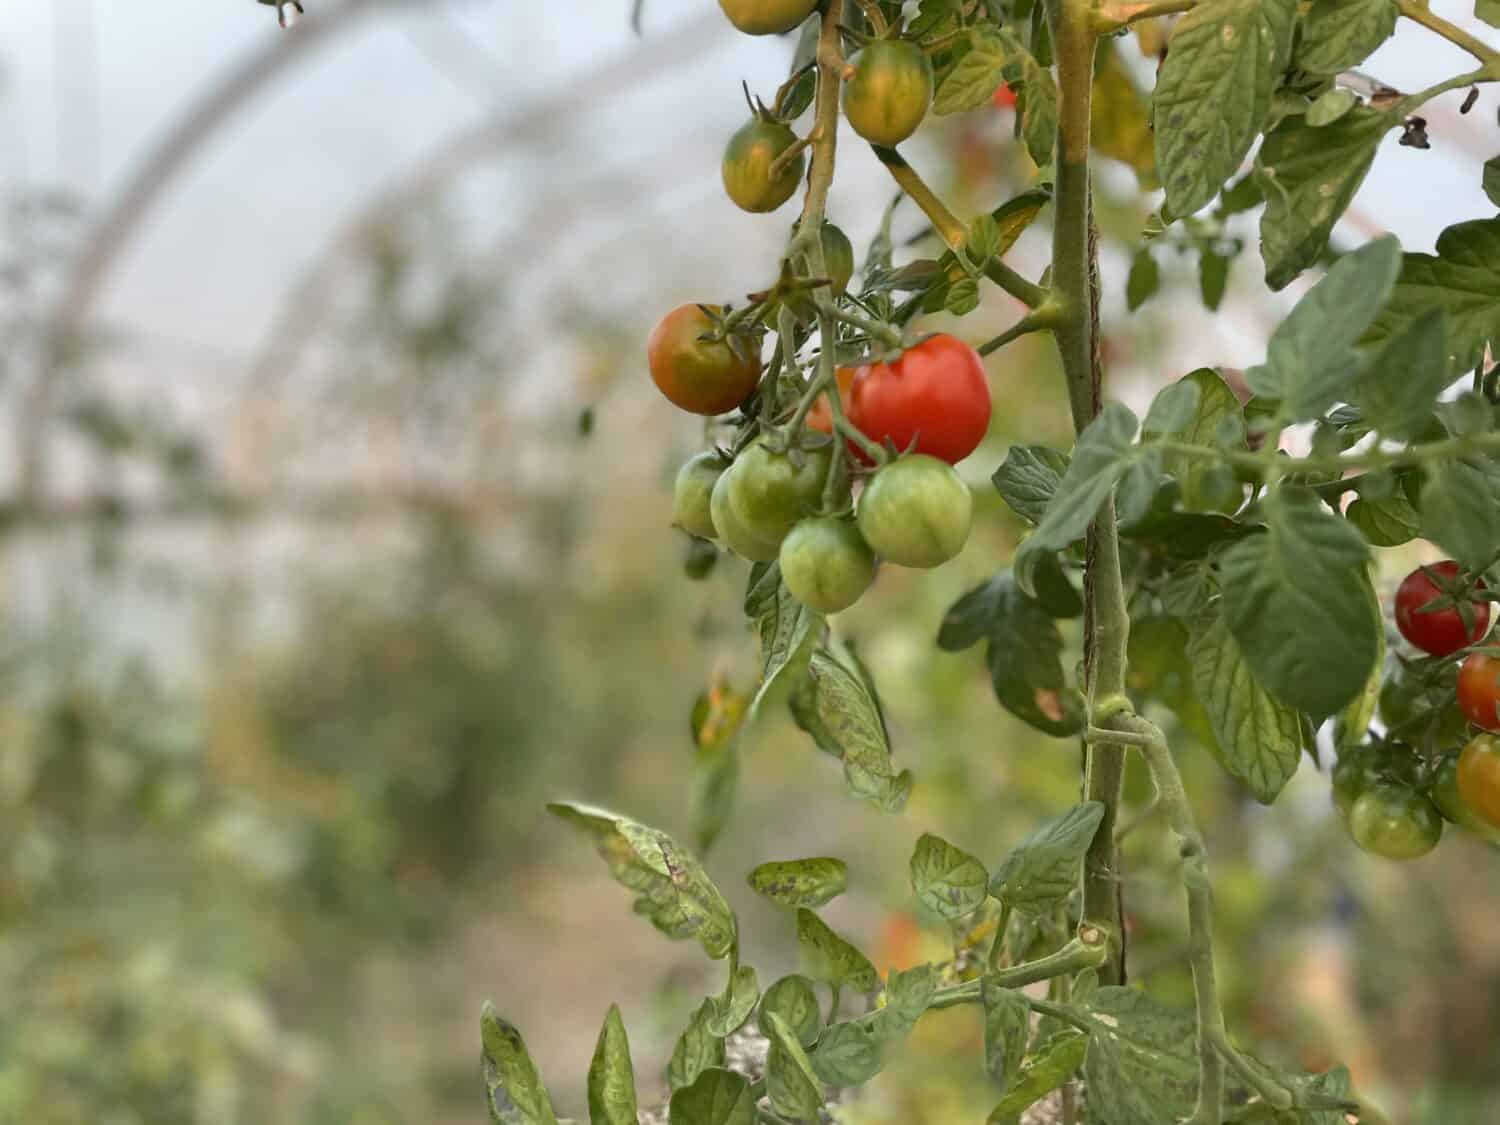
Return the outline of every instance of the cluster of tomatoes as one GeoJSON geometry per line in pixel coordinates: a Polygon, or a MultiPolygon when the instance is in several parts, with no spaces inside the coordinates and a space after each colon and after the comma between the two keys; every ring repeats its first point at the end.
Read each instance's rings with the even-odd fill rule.
{"type": "MultiPolygon", "coordinates": [[[[874,145],[892,147],[908,139],[924,120],[934,96],[934,70],[924,50],[915,43],[888,35],[868,41],[850,56],[843,69],[842,108],[846,120],[857,134],[874,145]]],[[[796,135],[788,123],[766,107],[752,105],[752,118],[729,139],[722,161],[722,177],[727,194],[743,210],[758,213],[774,211],[792,197],[802,179],[806,162],[796,135]]],[[[817,0],[719,0],[725,13],[738,30],[753,35],[779,34],[797,28],[817,7],[817,0]]]]}
{"type": "MultiPolygon", "coordinates": [[[[673,523],[695,537],[716,541],[752,562],[779,559],[783,581],[792,594],[814,611],[831,615],[853,605],[874,580],[877,558],[917,569],[935,567],[958,555],[968,537],[972,516],[972,495],[952,466],[975,450],[988,428],[991,400],[980,357],[970,346],[947,334],[928,336],[890,358],[836,373],[841,413],[881,456],[879,465],[855,443],[837,457],[832,406],[825,393],[794,427],[795,409],[784,418],[760,418],[766,404],[758,403],[755,423],[742,425],[735,449],[716,448],[696,455],[680,469],[674,488],[673,523]],[[854,483],[862,482],[856,507],[854,483]]],[[[720,415],[745,404],[758,387],[761,369],[758,346],[724,328],[718,309],[686,304],[660,321],[647,346],[652,380],[671,402],[696,415],[720,415]]]]}
{"type": "Polygon", "coordinates": [[[1357,844],[1366,851],[1391,859],[1411,859],[1428,853],[1438,844],[1446,819],[1487,840],[1500,843],[1500,689],[1500,658],[1480,644],[1490,625],[1490,608],[1481,579],[1466,577],[1457,562],[1447,561],[1416,569],[1404,579],[1397,591],[1394,616],[1400,635],[1428,656],[1401,666],[1383,684],[1379,701],[1386,737],[1342,754],[1333,772],[1333,798],[1357,844]],[[1470,738],[1472,726],[1482,732],[1470,738]]]}

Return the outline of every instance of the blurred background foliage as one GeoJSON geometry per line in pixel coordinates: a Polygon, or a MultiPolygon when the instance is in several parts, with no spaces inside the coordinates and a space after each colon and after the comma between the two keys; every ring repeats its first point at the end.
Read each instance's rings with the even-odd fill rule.
{"type": "MultiPolygon", "coordinates": [[[[774,269],[776,233],[740,237],[720,273],[697,261],[676,220],[637,223],[557,263],[536,225],[572,221],[544,176],[523,183],[537,217],[493,241],[478,236],[450,190],[466,168],[459,160],[393,207],[374,207],[315,262],[300,287],[264,296],[278,312],[253,355],[192,354],[104,319],[68,354],[46,415],[28,413],[50,310],[104,201],[12,184],[5,214],[0,364],[13,454],[44,442],[50,475],[40,489],[15,476],[0,544],[0,1121],[52,1125],[345,1124],[480,1121],[474,1024],[484,996],[524,1029],[562,1112],[583,1113],[582,1077],[604,1007],[620,1001],[648,1091],[687,1012],[717,983],[716,966],[655,936],[575,838],[541,812],[549,795],[592,799],[690,839],[693,787],[692,702],[717,679],[748,689],[754,654],[739,609],[745,568],[726,557],[701,583],[683,577],[687,540],[667,527],[671,475],[699,438],[649,390],[639,342],[658,309],[692,296],[754,288],[774,269]]],[[[1454,830],[1433,856],[1402,867],[1362,857],[1345,836],[1312,761],[1273,809],[1259,807],[1182,731],[1173,734],[1215,861],[1221,963],[1232,1020],[1263,1054],[1315,1069],[1343,1060],[1397,1122],[1468,1125],[1500,1121],[1500,854],[1454,830]]],[[[917,916],[904,876],[913,841],[928,827],[991,861],[1077,792],[1079,747],[1036,734],[997,708],[978,653],[943,654],[932,643],[946,606],[1001,565],[1023,529],[985,482],[1012,441],[1067,443],[1068,425],[1050,346],[1030,336],[989,362],[1000,407],[989,441],[963,468],[979,499],[978,531],[959,560],[929,575],[891,569],[840,625],[875,670],[900,759],[919,779],[908,811],[889,819],[846,797],[836,767],[780,714],[741,737],[738,802],[707,863],[734,903],[763,982],[794,966],[791,921],[744,889],[743,872],[764,859],[834,853],[850,860],[852,890],[826,913],[885,969],[946,955],[940,920],[917,916]]],[[[1132,317],[1118,295],[1150,211],[1150,144],[1138,92],[1152,45],[1122,41],[1102,72],[1100,214],[1113,293],[1106,327],[1116,393],[1133,400],[1275,321],[1243,217],[1156,250],[1162,288],[1132,317]],[[1203,263],[1250,248],[1229,270],[1223,319],[1205,315],[1203,263]]],[[[982,1079],[976,1014],[957,1010],[931,1015],[848,1120],[873,1125],[981,1121],[995,1096],[982,1079]]],[[[966,214],[1022,191],[1036,173],[1002,110],[929,124],[918,152],[931,179],[966,214]]],[[[1132,977],[1169,1001],[1190,1001],[1169,841],[1153,823],[1131,836],[1126,893],[1132,977]]],[[[865,179],[835,215],[859,245],[869,239],[889,186],[857,162],[865,179]]],[[[995,292],[958,330],[982,340],[1016,316],[1010,300],[995,292]]],[[[656,189],[608,178],[598,199],[635,207],[656,189]]],[[[699,171],[713,169],[714,138],[663,165],[699,171]]],[[[1385,585],[1422,556],[1417,548],[1383,552],[1385,585]]],[[[1033,231],[1015,254],[1036,266],[1046,239],[1033,231]]],[[[729,207],[715,197],[698,221],[712,227],[729,207]]]]}

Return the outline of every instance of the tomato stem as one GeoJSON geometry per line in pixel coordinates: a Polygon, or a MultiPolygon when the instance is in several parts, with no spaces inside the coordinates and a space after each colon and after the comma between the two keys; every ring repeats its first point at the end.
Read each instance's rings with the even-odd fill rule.
{"type": "Polygon", "coordinates": [[[1433,13],[1425,0],[1397,0],[1397,9],[1401,15],[1419,24],[1469,53],[1482,64],[1492,79],[1500,77],[1500,52],[1447,20],[1433,13]]]}

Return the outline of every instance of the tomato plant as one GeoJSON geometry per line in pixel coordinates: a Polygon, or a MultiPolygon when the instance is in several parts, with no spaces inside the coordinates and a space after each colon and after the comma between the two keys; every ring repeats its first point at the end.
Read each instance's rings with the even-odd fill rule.
{"type": "Polygon", "coordinates": [[[718,415],[740,406],[755,388],[760,374],[759,359],[748,342],[733,338],[711,339],[715,332],[714,318],[721,310],[689,304],[678,307],[663,317],[651,334],[647,347],[649,367],[653,381],[666,398],[681,409],[699,415],[718,415]]]}
{"type": "MultiPolygon", "coordinates": [[[[1398,586],[1395,603],[1395,620],[1402,635],[1419,649],[1436,656],[1446,656],[1477,642],[1487,630],[1490,616],[1489,603],[1469,601],[1461,584],[1461,568],[1457,562],[1449,560],[1414,569],[1398,586]],[[1447,593],[1437,583],[1448,586],[1447,593]]],[[[1485,585],[1479,580],[1475,587],[1482,591],[1485,585]]]]}
{"type": "Polygon", "coordinates": [[[948,334],[937,334],[916,344],[891,361],[866,365],[856,370],[850,393],[850,417],[856,427],[876,443],[925,454],[953,464],[972,454],[986,434],[991,416],[991,397],[982,361],[973,348],[948,334]]]}
{"type": "MultiPolygon", "coordinates": [[[[747,263],[744,303],[656,339],[673,388],[704,383],[705,445],[732,458],[690,462],[673,503],[675,516],[750,561],[742,604],[760,648],[744,724],[780,706],[842,772],[850,795],[889,815],[901,813],[918,779],[899,765],[875,679],[840,612],[868,592],[877,562],[932,569],[963,552],[976,518],[1003,504],[1024,532],[1016,549],[934,623],[940,648],[956,654],[985,641],[984,669],[1001,709],[1047,736],[1082,740],[1082,795],[993,862],[924,832],[906,873],[918,901],[954,939],[944,956],[886,977],[817,911],[845,888],[849,870],[833,857],[777,860],[749,872],[750,887],[790,911],[811,974],[762,983],[743,955],[738,919],[698,856],[660,831],[594,807],[560,802],[552,811],[587,834],[650,922],[727,964],[722,990],[703,998],[671,1057],[668,1116],[675,1125],[823,1120],[826,1088],[862,1086],[929,1009],[975,1004],[983,1011],[984,1063],[1002,1096],[990,1120],[1009,1122],[1054,1093],[1062,1120],[1144,1125],[1342,1119],[1362,1111],[1345,1069],[1309,1074],[1248,1059],[1227,1030],[1216,976],[1213,877],[1177,760],[1205,749],[1248,797],[1268,805],[1333,742],[1332,801],[1354,844],[1379,858],[1411,860],[1441,845],[1445,815],[1474,832],[1499,818],[1495,743],[1479,739],[1453,757],[1470,724],[1500,729],[1500,661],[1481,646],[1500,560],[1500,379],[1488,356],[1500,332],[1500,219],[1489,215],[1447,228],[1431,254],[1406,252],[1390,234],[1331,252],[1329,240],[1388,132],[1420,148],[1427,102],[1500,77],[1500,53],[1415,1],[1352,12],[1323,0],[1117,4],[1110,0],[866,1],[722,0],[733,24],[756,35],[800,29],[785,82],[725,152],[725,191],[745,210],[772,211],[802,188],[800,212],[776,261],[747,263]],[[1162,380],[1143,416],[1104,395],[1110,351],[1100,333],[1102,273],[1090,166],[1095,150],[1128,164],[1163,197],[1132,254],[1122,302],[1131,311],[1159,290],[1167,252],[1195,260],[1203,305],[1217,309],[1237,254],[1257,242],[1268,291],[1311,276],[1248,370],[1204,367],[1162,380]],[[1127,983],[1123,813],[1170,831],[1195,1003],[1182,1011],[1127,983]],[[1022,434],[987,475],[984,505],[953,466],[980,449],[993,411],[982,359],[1033,333],[1051,336],[1074,437],[1065,451],[1022,434]],[[898,146],[927,118],[1012,106],[1024,186],[963,219],[898,146]],[[1471,53],[1481,66],[1415,92],[1365,98],[1339,77],[1361,67],[1402,19],[1471,53]],[[848,140],[842,119],[900,191],[864,244],[862,271],[828,213],[848,140]],[[1378,553],[1421,536],[1452,559],[1409,576],[1395,596],[1394,626],[1424,654],[1388,650],[1378,553]],[[922,318],[968,316],[998,292],[1019,318],[976,348],[922,318]],[[1050,223],[1051,261],[1033,280],[1006,255],[1037,220],[1050,223]],[[1148,97],[1114,51],[1130,31],[1160,64],[1148,97]],[[765,1039],[764,1064],[731,1065],[724,1041],[744,1028],[765,1039]],[[1138,755],[1157,798],[1127,811],[1127,756],[1138,755]]],[[[487,1012],[484,1027],[491,1106],[539,1105],[546,1095],[515,1030],[487,1012]]],[[[610,1011],[589,1081],[600,1121],[633,1122],[637,1110],[623,1022],[610,1011]]]]}

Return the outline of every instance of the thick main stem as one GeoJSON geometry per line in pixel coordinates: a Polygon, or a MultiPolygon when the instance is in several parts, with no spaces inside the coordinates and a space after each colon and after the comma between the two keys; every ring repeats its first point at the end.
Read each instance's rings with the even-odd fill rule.
{"type": "MultiPolygon", "coordinates": [[[[1052,294],[1060,313],[1054,332],[1066,380],[1075,429],[1081,433],[1100,409],[1097,254],[1092,222],[1089,158],[1092,71],[1097,42],[1096,20],[1088,0],[1048,0],[1047,7],[1057,64],[1060,100],[1057,142],[1052,294]]],[[[1087,687],[1092,710],[1124,697],[1128,627],[1113,500],[1105,502],[1090,532],[1087,577],[1087,687]]],[[[1085,860],[1082,922],[1108,934],[1110,957],[1100,975],[1105,984],[1124,982],[1124,937],[1115,831],[1124,771],[1125,748],[1117,744],[1101,743],[1086,746],[1085,799],[1101,802],[1106,812],[1085,860]]]]}

